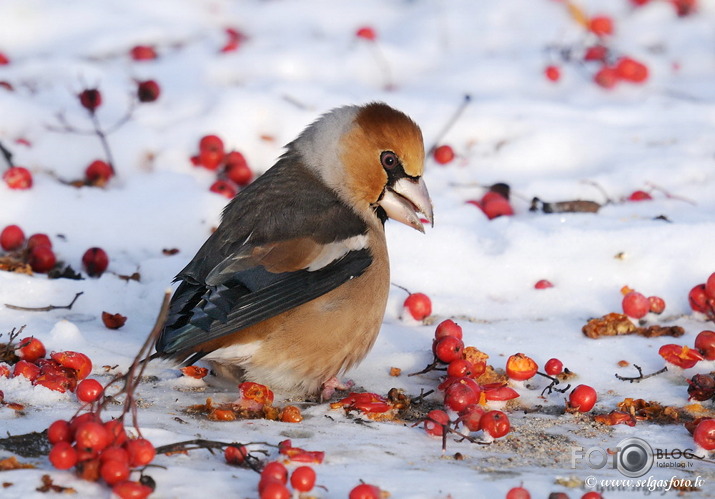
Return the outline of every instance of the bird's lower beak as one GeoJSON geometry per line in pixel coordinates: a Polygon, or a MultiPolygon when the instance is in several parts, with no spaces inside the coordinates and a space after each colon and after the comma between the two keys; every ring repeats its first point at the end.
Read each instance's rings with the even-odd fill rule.
{"type": "Polygon", "coordinates": [[[415,179],[409,178],[401,178],[391,187],[387,187],[383,196],[378,203],[385,211],[388,217],[403,223],[424,233],[424,228],[418,213],[421,213],[433,226],[433,210],[430,198],[425,184],[422,178],[415,179]]]}

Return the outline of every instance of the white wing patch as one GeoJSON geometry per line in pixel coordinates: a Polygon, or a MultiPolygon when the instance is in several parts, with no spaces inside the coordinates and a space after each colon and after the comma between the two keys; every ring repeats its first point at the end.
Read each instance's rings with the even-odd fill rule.
{"type": "Polygon", "coordinates": [[[339,241],[324,245],[322,250],[307,268],[308,271],[316,271],[326,266],[344,256],[349,252],[363,249],[368,246],[368,235],[358,235],[339,241]]]}

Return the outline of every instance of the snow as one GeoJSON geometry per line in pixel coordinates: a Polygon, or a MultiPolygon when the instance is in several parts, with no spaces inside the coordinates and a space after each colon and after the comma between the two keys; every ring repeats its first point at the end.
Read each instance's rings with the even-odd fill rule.
{"type": "MultiPolygon", "coordinates": [[[[428,148],[468,93],[473,100],[443,140],[454,148],[459,158],[443,167],[428,158],[425,177],[434,205],[436,225],[424,235],[392,221],[386,225],[393,283],[432,297],[435,324],[417,325],[401,319],[404,290],[392,287],[382,331],[371,354],[346,376],[365,390],[385,394],[394,386],[414,395],[436,386],[438,375],[390,377],[389,367],[415,372],[431,362],[430,347],[436,322],[453,316],[464,327],[465,342],[486,352],[497,369],[515,352],[524,352],[542,365],[555,356],[600,394],[595,411],[608,412],[626,396],[680,406],[687,403],[685,378],[715,370],[714,361],[633,384],[618,381],[613,374],[635,375],[634,367],[618,368],[620,359],[654,372],[664,365],[657,348],[670,342],[691,345],[698,332],[714,327],[688,308],[688,291],[715,270],[715,155],[712,136],[715,125],[715,0],[700,0],[698,13],[679,19],[668,1],[654,1],[638,9],[625,0],[580,1],[585,12],[612,14],[617,28],[610,45],[650,66],[650,77],[644,85],[622,83],[608,92],[591,82],[592,67],[560,62],[547,46],[579,44],[585,31],[570,18],[563,2],[548,0],[323,2],[197,0],[97,2],[82,1],[8,0],[0,4],[0,49],[12,62],[0,68],[0,80],[11,82],[16,91],[0,90],[0,140],[34,175],[34,188],[19,192],[0,184],[0,228],[10,224],[51,235],[59,259],[79,270],[85,249],[99,245],[110,254],[110,270],[99,278],[78,281],[0,272],[0,303],[34,307],[65,304],[82,291],[73,309],[31,312],[0,308],[1,342],[14,326],[43,340],[49,351],[78,350],[93,358],[95,378],[108,381],[103,365],[126,369],[152,327],[165,289],[217,224],[226,199],[207,191],[216,175],[189,163],[201,136],[216,132],[230,149],[242,151],[255,173],[264,172],[303,128],[332,107],[381,100],[408,113],[422,128],[428,148]],[[59,112],[77,129],[91,126],[75,95],[85,88],[97,86],[105,98],[96,115],[107,128],[124,117],[136,78],[159,82],[163,93],[155,103],[139,104],[126,124],[108,136],[119,175],[106,188],[72,187],[59,182],[80,179],[88,163],[104,156],[96,136],[57,132],[59,112]],[[587,340],[580,331],[588,319],[619,311],[623,285],[666,300],[665,314],[648,322],[682,326],[687,333],[679,339],[628,337],[587,340]],[[489,220],[467,200],[479,199],[489,184],[510,183],[515,216],[489,220]],[[614,200],[597,213],[529,213],[532,197],[551,202],[584,199],[605,203],[605,195],[614,200]],[[221,53],[226,27],[236,27],[249,37],[235,52],[221,53]],[[127,53],[136,44],[155,45],[159,59],[133,62],[127,53]],[[129,317],[123,329],[107,330],[100,320],[102,310],[129,317]],[[543,67],[559,62],[563,77],[557,84],[544,79],[543,67]],[[354,36],[363,24],[377,29],[377,46],[354,36]],[[651,190],[653,201],[620,202],[638,189],[651,190]],[[555,287],[535,291],[534,282],[548,278],[555,287]],[[140,282],[117,277],[140,272],[140,282]]],[[[396,498],[499,497],[522,482],[536,498],[558,490],[578,498],[584,491],[555,484],[557,477],[624,479],[616,470],[570,466],[572,441],[563,440],[545,456],[449,440],[447,454],[419,428],[397,423],[358,424],[325,404],[303,405],[304,422],[293,424],[257,420],[222,423],[187,416],[183,409],[206,400],[233,401],[237,390],[183,379],[172,365],[152,362],[146,374],[156,377],[139,387],[141,432],[157,446],[194,438],[275,443],[291,437],[295,446],[327,452],[324,464],[316,465],[320,497],[344,497],[361,480],[378,485],[396,498]]],[[[693,448],[692,439],[682,425],[594,428],[575,416],[561,414],[563,395],[537,398],[545,384],[537,380],[533,389],[519,388],[524,405],[546,405],[544,412],[511,412],[514,442],[529,426],[544,425],[546,434],[575,440],[585,447],[613,447],[625,437],[642,437],[655,448],[693,448]]],[[[149,473],[159,485],[153,497],[258,497],[256,473],[224,464],[222,456],[199,450],[186,455],[159,456],[149,473]]],[[[79,407],[73,396],[31,386],[25,379],[0,379],[6,401],[26,404],[23,414],[0,407],[3,435],[45,430],[54,419],[71,417],[79,407]]],[[[3,497],[34,497],[42,475],[48,472],[56,483],[77,488],[77,497],[110,497],[109,489],[53,469],[46,458],[22,458],[38,469],[2,472],[3,497]]],[[[698,497],[712,496],[713,465],[697,461],[689,470],[653,468],[645,478],[704,477],[698,497]]],[[[606,498],[642,496],[643,492],[605,491],[606,498]]]]}

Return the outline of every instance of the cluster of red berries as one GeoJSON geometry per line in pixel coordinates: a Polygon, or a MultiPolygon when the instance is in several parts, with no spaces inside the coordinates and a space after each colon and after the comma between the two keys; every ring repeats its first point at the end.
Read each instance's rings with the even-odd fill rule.
{"type": "Polygon", "coordinates": [[[423,426],[427,433],[434,436],[443,436],[445,429],[453,425],[457,427],[461,424],[471,432],[482,431],[486,441],[505,436],[510,430],[509,418],[504,412],[497,410],[485,410],[482,405],[490,401],[504,401],[513,397],[513,390],[509,389],[505,392],[499,388],[509,388],[502,384],[498,386],[482,386],[475,380],[487,370],[486,357],[471,346],[466,355],[464,346],[462,328],[449,318],[436,327],[432,349],[435,364],[447,365],[447,378],[438,386],[444,393],[444,408],[459,415],[455,421],[451,421],[447,411],[438,409],[429,412],[423,426]]]}
{"type": "MultiPolygon", "coordinates": [[[[519,393],[502,381],[489,382],[489,375],[484,376],[487,381],[481,384],[477,381],[489,370],[493,372],[493,368],[487,365],[488,356],[474,347],[465,347],[462,338],[462,328],[453,321],[448,319],[440,323],[436,329],[432,349],[434,356],[434,363],[429,367],[446,366],[447,376],[439,386],[444,393],[445,410],[433,410],[427,416],[424,427],[430,435],[442,436],[445,429],[453,425],[455,429],[461,424],[471,432],[483,431],[486,440],[502,437],[510,431],[510,424],[507,414],[499,410],[504,407],[509,400],[519,397],[519,393]],[[452,422],[447,410],[457,414],[457,418],[452,422]]],[[[517,386],[522,382],[530,379],[538,373],[538,365],[533,359],[521,352],[508,357],[504,371],[511,382],[517,386]]],[[[571,391],[566,406],[567,412],[588,412],[593,408],[597,400],[597,392],[589,385],[579,385],[571,391]]],[[[563,363],[555,357],[546,362],[544,368],[548,376],[557,376],[564,372],[563,363]]]]}
{"type": "MultiPolygon", "coordinates": [[[[297,467],[290,475],[285,465],[278,461],[271,461],[265,465],[261,471],[258,486],[258,491],[261,499],[289,499],[293,496],[288,486],[289,481],[291,487],[298,493],[310,492],[315,486],[317,475],[315,471],[312,467],[306,465],[297,467]]],[[[247,454],[245,447],[239,447],[231,446],[226,448],[224,454],[227,462],[231,464],[240,464],[244,461],[247,454]]]]}
{"type": "Polygon", "coordinates": [[[715,321],[715,273],[712,273],[708,278],[706,282],[697,285],[692,288],[689,293],[689,303],[693,311],[704,314],[710,321],[715,321]]]}
{"type": "Polygon", "coordinates": [[[96,380],[85,379],[90,373],[92,369],[92,362],[86,355],[79,352],[70,351],[52,352],[50,358],[46,358],[46,348],[40,340],[34,337],[20,339],[14,352],[19,360],[13,365],[0,363],[0,377],[15,377],[22,376],[26,378],[35,386],[43,386],[49,389],[63,393],[67,391],[76,392],[78,396],[96,389],[96,380]]]}
{"type": "MultiPolygon", "coordinates": [[[[34,273],[47,273],[55,267],[57,260],[50,237],[43,233],[32,234],[27,240],[23,231],[18,225],[8,225],[0,233],[0,246],[3,250],[15,253],[21,261],[27,263],[34,273]]],[[[109,259],[106,251],[98,247],[91,247],[82,255],[82,264],[90,277],[100,277],[108,267],[109,259]]]]}
{"type": "MultiPolygon", "coordinates": [[[[649,71],[647,66],[641,62],[627,55],[618,55],[613,49],[608,46],[609,37],[615,32],[612,18],[603,14],[581,21],[588,33],[588,38],[583,47],[575,47],[563,48],[558,52],[564,62],[574,62],[580,65],[596,64],[596,69],[593,73],[593,81],[600,86],[609,89],[614,87],[619,81],[641,84],[649,78],[649,71]],[[590,41],[595,37],[595,42],[590,41]]],[[[546,78],[555,82],[561,79],[561,68],[556,65],[548,65],[544,71],[546,78]]]]}
{"type": "Polygon", "coordinates": [[[622,305],[623,313],[629,317],[635,319],[641,319],[649,313],[658,315],[664,312],[666,304],[664,300],[657,296],[646,296],[626,286],[621,289],[622,297],[622,305]]]}
{"type": "Polygon", "coordinates": [[[253,173],[243,155],[237,151],[225,152],[224,144],[221,138],[215,135],[206,135],[199,140],[199,153],[191,157],[191,161],[194,166],[202,167],[214,171],[218,171],[217,180],[210,186],[210,191],[220,194],[230,199],[234,197],[239,189],[249,184],[253,178],[253,173]]]}
{"type": "MultiPolygon", "coordinates": [[[[514,487],[507,492],[505,499],[531,499],[530,491],[522,486],[514,487]]],[[[595,491],[591,491],[582,495],[580,499],[603,499],[603,496],[599,493],[595,491]]],[[[568,494],[561,492],[553,492],[549,494],[548,499],[569,499],[568,494]]]]}
{"type": "Polygon", "coordinates": [[[132,471],[145,467],[154,459],[156,452],[152,443],[145,438],[129,438],[122,421],[113,419],[103,422],[98,412],[86,412],[68,420],[57,420],[48,427],[48,439],[52,445],[48,458],[55,468],[63,470],[74,468],[78,477],[90,481],[97,481],[101,478],[112,490],[115,495],[123,499],[141,499],[149,496],[154,491],[153,480],[149,479],[134,481],[130,480],[132,471]]]}

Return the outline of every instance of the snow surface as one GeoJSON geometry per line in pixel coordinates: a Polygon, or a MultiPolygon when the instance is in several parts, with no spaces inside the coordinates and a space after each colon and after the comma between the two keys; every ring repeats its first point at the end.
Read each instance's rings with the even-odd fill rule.
{"type": "MultiPolygon", "coordinates": [[[[67,304],[78,291],[84,292],[71,311],[29,312],[0,308],[0,333],[22,325],[52,350],[79,350],[94,359],[94,376],[107,381],[101,365],[127,367],[153,324],[165,289],[217,224],[226,199],[207,190],[216,174],[190,165],[200,137],[214,132],[246,156],[255,172],[264,172],[302,128],[333,106],[382,100],[408,113],[422,127],[428,148],[467,92],[473,101],[444,139],[459,155],[448,167],[428,160],[425,177],[433,200],[437,224],[424,235],[392,221],[386,225],[394,283],[430,295],[436,320],[459,316],[466,342],[487,352],[496,368],[512,353],[525,352],[541,364],[555,356],[599,392],[597,411],[608,412],[626,396],[678,405],[686,404],[685,377],[715,370],[713,361],[633,385],[616,380],[614,373],[635,374],[616,365],[622,359],[653,372],[664,365],[657,348],[671,342],[691,345],[696,333],[713,327],[688,309],[687,292],[715,269],[715,0],[701,0],[699,13],[679,19],[665,0],[634,9],[627,0],[579,1],[588,14],[612,14],[617,24],[612,46],[648,64],[651,78],[642,86],[623,84],[608,92],[591,83],[589,69],[568,63],[558,84],[544,79],[543,67],[554,60],[546,46],[576,44],[585,36],[559,0],[454,1],[326,1],[126,0],[119,2],[8,0],[0,3],[0,50],[12,60],[0,72],[17,90],[0,92],[0,139],[35,176],[34,188],[17,192],[0,185],[0,227],[18,223],[27,233],[48,232],[61,259],[78,270],[84,250],[101,245],[111,256],[110,270],[100,278],[77,281],[0,272],[0,302],[30,307],[67,304]],[[98,86],[105,100],[97,115],[107,127],[124,116],[135,79],[155,78],[163,90],[158,102],[138,106],[129,121],[109,137],[119,176],[105,189],[69,187],[57,181],[80,179],[87,164],[103,155],[96,136],[53,132],[59,111],[78,128],[90,125],[75,95],[84,88],[98,86]],[[587,319],[620,310],[621,286],[666,299],[666,314],[648,320],[686,328],[681,339],[627,337],[589,340],[580,332],[587,319]],[[609,203],[596,214],[546,214],[528,212],[529,199],[606,201],[594,182],[616,201],[639,189],[652,190],[653,201],[609,203]],[[481,198],[486,186],[501,181],[511,184],[516,215],[490,221],[467,200],[481,198]],[[236,27],[249,37],[236,52],[221,54],[225,27],[236,27]],[[127,53],[136,44],[155,45],[160,57],[155,61],[132,62],[127,53]],[[116,331],[106,329],[99,318],[103,310],[128,316],[127,325],[116,331]],[[377,47],[354,36],[363,24],[377,29],[377,47]],[[556,285],[549,290],[534,290],[533,284],[544,277],[556,285]],[[140,283],[117,278],[139,271],[140,283]],[[161,252],[172,247],[181,250],[170,257],[161,252]]],[[[148,369],[158,380],[141,386],[139,419],[145,436],[158,445],[199,437],[225,441],[278,441],[291,437],[295,446],[327,452],[325,462],[317,467],[320,497],[344,497],[361,480],[378,485],[397,498],[498,498],[522,481],[535,498],[560,490],[578,498],[585,491],[553,483],[557,477],[623,479],[616,470],[570,467],[571,448],[554,446],[543,462],[501,447],[450,442],[444,457],[438,441],[407,425],[380,422],[361,426],[324,404],[304,407],[305,421],[299,424],[253,421],[218,423],[188,417],[182,409],[211,396],[220,402],[235,399],[235,391],[210,387],[198,393],[169,365],[158,363],[148,369]]],[[[385,394],[393,386],[415,395],[436,385],[437,375],[389,377],[390,366],[414,372],[429,363],[434,325],[414,325],[400,319],[404,290],[391,289],[384,327],[372,353],[347,376],[367,390],[385,394]]],[[[257,497],[255,472],[227,466],[221,456],[195,450],[189,455],[156,458],[156,497],[257,497]]],[[[659,448],[692,448],[694,442],[682,426],[618,426],[600,431],[559,412],[564,396],[537,397],[544,385],[537,381],[534,389],[520,388],[525,403],[550,407],[548,415],[512,413],[513,439],[532,424],[548,424],[547,433],[572,438],[586,447],[612,447],[628,436],[639,436],[659,448]]],[[[2,435],[44,430],[57,417],[69,418],[77,409],[76,399],[15,379],[0,379],[6,401],[28,405],[24,415],[0,408],[2,435]]],[[[25,459],[39,468],[1,473],[2,497],[33,497],[44,472],[83,497],[109,497],[109,489],[53,469],[45,458],[25,459]]],[[[711,497],[715,478],[712,464],[697,463],[689,470],[652,468],[653,479],[705,477],[705,487],[687,497],[711,497]]],[[[645,493],[619,491],[605,497],[636,497],[645,493]]]]}

